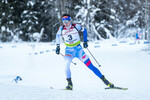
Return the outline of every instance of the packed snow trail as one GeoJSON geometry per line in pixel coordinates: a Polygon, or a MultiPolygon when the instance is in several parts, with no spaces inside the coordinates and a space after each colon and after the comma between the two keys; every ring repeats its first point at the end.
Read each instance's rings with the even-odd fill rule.
{"type": "MultiPolygon", "coordinates": [[[[105,90],[105,85],[99,78],[94,75],[92,71],[87,68],[84,64],[77,59],[74,59],[73,62],[77,63],[77,65],[71,64],[72,75],[72,79],[74,87],[74,91],[59,90],[65,88],[67,83],[65,79],[65,73],[64,60],[61,55],[56,55],[54,51],[55,47],[52,43],[30,43],[4,44],[0,44],[1,48],[0,49],[0,94],[1,100],[80,100],[125,100],[149,100],[150,98],[149,92],[150,86],[150,78],[149,80],[150,72],[149,62],[150,60],[150,56],[141,50],[146,47],[143,43],[139,44],[129,45],[129,42],[125,43],[118,44],[118,41],[104,41],[97,44],[93,43],[89,43],[89,49],[97,60],[102,66],[98,67],[97,63],[92,58],[86,49],[84,49],[86,53],[90,56],[93,64],[106,76],[109,81],[113,83],[117,86],[123,87],[127,87],[129,89],[125,91],[119,90],[105,90]],[[12,82],[14,78],[19,75],[23,79],[22,81],[18,81],[18,83],[12,82]],[[51,86],[55,89],[50,89],[51,86]],[[117,42],[117,46],[111,44],[116,44],[117,42]]],[[[64,47],[61,43],[61,51],[64,55],[64,47]]]]}

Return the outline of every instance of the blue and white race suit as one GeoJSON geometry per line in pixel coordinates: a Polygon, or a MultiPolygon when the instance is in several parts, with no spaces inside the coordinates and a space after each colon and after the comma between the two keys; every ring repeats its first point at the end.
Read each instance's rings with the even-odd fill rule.
{"type": "Polygon", "coordinates": [[[60,36],[62,35],[64,39],[66,47],[65,52],[66,70],[65,68],[66,76],[67,78],[71,78],[71,74],[70,67],[71,62],[75,57],[82,61],[86,66],[90,69],[100,78],[102,77],[102,75],[100,71],[92,64],[90,59],[89,58],[83,50],[82,46],[80,44],[80,37],[78,31],[82,31],[83,32],[84,40],[85,41],[87,41],[87,30],[83,27],[79,26],[81,25],[76,24],[73,24],[69,27],[61,26],[58,31],[56,35],[56,43],[59,44],[60,44],[60,36]]]}

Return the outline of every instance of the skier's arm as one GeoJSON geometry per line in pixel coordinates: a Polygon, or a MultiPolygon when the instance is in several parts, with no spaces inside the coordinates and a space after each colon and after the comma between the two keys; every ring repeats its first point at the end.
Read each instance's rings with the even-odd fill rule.
{"type": "Polygon", "coordinates": [[[88,47],[87,38],[87,31],[85,27],[83,30],[82,28],[83,32],[84,40],[83,47],[86,48],[88,47]]]}
{"type": "Polygon", "coordinates": [[[81,31],[83,32],[84,41],[83,46],[85,48],[89,47],[88,46],[87,39],[87,32],[86,28],[82,27],[81,26],[81,25],[76,24],[76,28],[81,31]]]}
{"type": "Polygon", "coordinates": [[[60,27],[56,35],[56,54],[59,54],[60,52],[60,39],[62,28],[63,27],[60,27]]]}
{"type": "Polygon", "coordinates": [[[56,34],[56,44],[60,44],[60,39],[62,28],[61,26],[56,34]]]}
{"type": "Polygon", "coordinates": [[[84,41],[88,42],[87,41],[87,32],[86,28],[82,27],[82,30],[81,30],[83,33],[84,41]]]}
{"type": "Polygon", "coordinates": [[[82,31],[83,33],[84,41],[88,42],[87,41],[87,32],[86,28],[85,28],[78,24],[77,23],[75,27],[79,30],[77,31],[82,31]]]}

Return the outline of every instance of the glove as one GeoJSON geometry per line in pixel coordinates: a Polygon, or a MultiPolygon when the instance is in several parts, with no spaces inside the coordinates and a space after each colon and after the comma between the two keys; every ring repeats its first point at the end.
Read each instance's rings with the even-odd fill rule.
{"type": "Polygon", "coordinates": [[[58,43],[56,49],[56,54],[60,54],[60,45],[58,43]]]}
{"type": "Polygon", "coordinates": [[[87,41],[84,41],[83,46],[85,48],[89,47],[88,46],[88,45],[87,41]]]}

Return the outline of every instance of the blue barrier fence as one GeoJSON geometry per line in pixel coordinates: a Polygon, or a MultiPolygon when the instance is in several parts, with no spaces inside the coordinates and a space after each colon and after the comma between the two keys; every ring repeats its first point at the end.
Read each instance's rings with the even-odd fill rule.
{"type": "Polygon", "coordinates": [[[53,44],[49,44],[52,45],[57,45],[55,43],[51,43],[53,44]]]}
{"type": "Polygon", "coordinates": [[[150,41],[145,41],[144,44],[150,44],[150,41]]]}
{"type": "Polygon", "coordinates": [[[121,41],[118,43],[127,43],[127,41],[121,41]]]}
{"type": "Polygon", "coordinates": [[[129,43],[129,45],[135,45],[137,43],[129,43]]]}
{"type": "Polygon", "coordinates": [[[112,46],[118,46],[118,44],[112,44],[112,46]]]}
{"type": "MultiPolygon", "coordinates": [[[[12,46],[10,47],[12,48],[14,48],[18,47],[14,45],[12,46]]],[[[0,46],[0,48],[3,48],[3,46],[0,46]]]]}
{"type": "Polygon", "coordinates": [[[94,46],[94,48],[99,48],[101,46],[97,45],[99,46],[94,46]]]}
{"type": "MultiPolygon", "coordinates": [[[[51,52],[49,51],[51,50],[47,50],[45,51],[35,52],[34,54],[36,55],[45,53],[46,52],[51,52]]],[[[100,48],[101,46],[100,47],[100,42],[95,42],[94,45],[95,43],[94,48],[100,48]]],[[[121,44],[125,43],[129,43],[126,41],[120,41],[119,43],[121,44]]],[[[149,44],[150,42],[150,41],[147,41],[143,42],[143,44],[149,44]]],[[[120,45],[116,43],[110,45],[113,46],[115,46],[113,47],[120,45]]],[[[137,43],[133,42],[131,43],[128,44],[130,45],[135,45],[137,43]]],[[[55,51],[57,49],[52,49],[51,51],[55,51]]],[[[53,46],[54,45],[56,44],[49,44],[53,46]]]]}
{"type": "Polygon", "coordinates": [[[100,44],[100,42],[95,42],[95,44],[100,44]]]}
{"type": "Polygon", "coordinates": [[[16,48],[18,46],[13,45],[12,48],[16,48]]]}
{"type": "MultiPolygon", "coordinates": [[[[33,54],[36,55],[40,54],[49,53],[50,51],[51,50],[47,50],[43,51],[35,52],[33,54]]],[[[29,55],[33,55],[31,54],[33,53],[29,53],[29,55]]]]}
{"type": "MultiPolygon", "coordinates": [[[[48,53],[51,51],[55,51],[55,49],[50,49],[52,50],[46,50],[42,51],[44,50],[32,53],[29,53],[29,55],[33,55],[31,54],[37,55],[41,54],[48,53]]],[[[115,46],[113,47],[118,46],[119,46],[119,42],[120,44],[127,43],[129,44],[127,45],[135,45],[136,43],[135,42],[129,43],[126,41],[119,41],[118,43],[110,44],[110,46],[115,46]]],[[[95,42],[94,45],[95,43],[94,48],[100,48],[101,47],[100,42],[95,42]]],[[[142,44],[150,44],[150,41],[143,41],[142,44]]],[[[17,48],[17,46],[16,45],[12,45],[9,47],[13,48],[17,48]]],[[[4,46],[0,46],[0,49],[6,48],[4,46]]],[[[56,44],[54,43],[49,44],[52,46],[53,46],[56,44]]],[[[36,46],[34,45],[33,45],[34,48],[36,46]]],[[[31,46],[32,48],[32,45],[30,45],[31,46]]]]}

